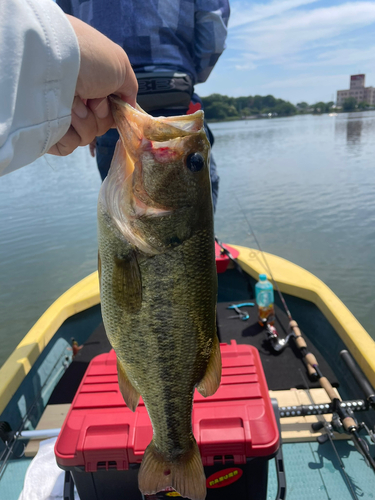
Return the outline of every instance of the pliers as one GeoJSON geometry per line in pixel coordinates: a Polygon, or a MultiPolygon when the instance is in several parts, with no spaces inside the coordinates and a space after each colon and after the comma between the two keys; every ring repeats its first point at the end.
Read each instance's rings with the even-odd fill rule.
{"type": "Polygon", "coordinates": [[[238,318],[242,320],[243,321],[245,321],[249,319],[249,314],[245,311],[241,311],[240,308],[243,307],[250,306],[254,306],[255,304],[250,302],[249,303],[233,304],[227,307],[227,309],[232,309],[236,311],[238,315],[234,316],[230,316],[229,319],[238,318]]]}

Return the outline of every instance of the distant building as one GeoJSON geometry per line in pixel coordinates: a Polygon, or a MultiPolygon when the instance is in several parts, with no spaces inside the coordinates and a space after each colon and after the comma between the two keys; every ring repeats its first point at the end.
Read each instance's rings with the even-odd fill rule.
{"type": "Polygon", "coordinates": [[[358,103],[363,101],[371,105],[375,104],[375,87],[365,87],[365,74],[360,74],[356,75],[351,75],[350,80],[350,90],[341,90],[337,91],[337,106],[342,106],[345,100],[350,97],[354,97],[358,103]]]}

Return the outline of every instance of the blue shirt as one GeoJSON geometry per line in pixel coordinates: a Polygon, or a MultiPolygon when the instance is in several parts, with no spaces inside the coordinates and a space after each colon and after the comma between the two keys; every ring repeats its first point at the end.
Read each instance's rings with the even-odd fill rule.
{"type": "Polygon", "coordinates": [[[179,70],[188,73],[192,78],[194,84],[205,82],[224,49],[230,10],[228,0],[57,0],[57,4],[67,13],[77,17],[93,27],[124,48],[135,71],[179,70]]]}

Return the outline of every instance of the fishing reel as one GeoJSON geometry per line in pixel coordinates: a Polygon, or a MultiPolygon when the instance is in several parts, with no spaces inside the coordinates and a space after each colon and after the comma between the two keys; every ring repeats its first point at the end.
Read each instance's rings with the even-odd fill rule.
{"type": "MultiPolygon", "coordinates": [[[[333,440],[334,436],[334,432],[341,434],[347,433],[347,430],[345,429],[339,414],[333,410],[331,423],[325,420],[321,420],[317,422],[314,422],[311,426],[313,432],[317,432],[324,428],[327,434],[318,435],[317,441],[321,444],[325,443],[331,437],[333,440]]],[[[358,428],[358,423],[354,415],[353,410],[347,410],[347,415],[354,420],[358,428]]]]}
{"type": "MultiPolygon", "coordinates": [[[[5,444],[5,449],[0,457],[0,462],[6,454],[8,458],[11,454],[15,458],[20,458],[24,456],[25,450],[26,447],[24,443],[20,443],[20,446],[15,446],[18,442],[18,433],[15,431],[13,431],[9,423],[5,421],[0,421],[0,440],[5,444]]],[[[4,459],[0,467],[0,476],[3,469],[6,460],[4,459]]]]}
{"type": "MultiPolygon", "coordinates": [[[[333,439],[333,431],[340,433],[346,433],[351,437],[356,448],[362,455],[367,465],[375,471],[375,459],[371,455],[368,443],[361,435],[366,434],[375,445],[375,432],[367,426],[365,422],[358,422],[353,412],[359,409],[355,401],[351,402],[346,402],[340,401],[337,397],[332,400],[332,421],[329,423],[323,420],[312,424],[312,428],[315,432],[323,428],[326,430],[326,434],[319,436],[317,441],[321,444],[329,440],[334,448],[333,439]]],[[[339,353],[365,395],[366,399],[361,406],[363,410],[375,409],[375,392],[368,380],[355,364],[348,351],[344,350],[339,353]]]]}
{"type": "Polygon", "coordinates": [[[0,421],[0,438],[6,445],[11,441],[14,439],[15,432],[12,429],[8,422],[4,421],[0,421]]]}
{"type": "Polygon", "coordinates": [[[287,346],[291,337],[295,334],[291,333],[289,334],[284,338],[280,338],[277,331],[275,327],[267,322],[265,326],[266,326],[266,328],[268,339],[272,348],[275,352],[282,352],[287,346]]]}

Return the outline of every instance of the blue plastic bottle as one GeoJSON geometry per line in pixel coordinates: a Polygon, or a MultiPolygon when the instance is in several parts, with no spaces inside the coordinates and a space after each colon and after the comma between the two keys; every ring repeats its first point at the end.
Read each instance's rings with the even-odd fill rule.
{"type": "Polygon", "coordinates": [[[258,319],[259,323],[263,326],[267,323],[273,325],[275,320],[274,305],[274,292],[272,284],[268,280],[266,274],[259,274],[259,281],[256,283],[255,288],[256,302],[258,306],[258,319]]]}

